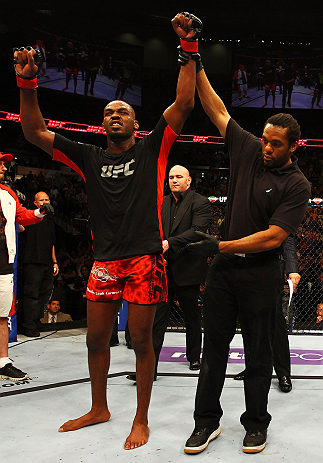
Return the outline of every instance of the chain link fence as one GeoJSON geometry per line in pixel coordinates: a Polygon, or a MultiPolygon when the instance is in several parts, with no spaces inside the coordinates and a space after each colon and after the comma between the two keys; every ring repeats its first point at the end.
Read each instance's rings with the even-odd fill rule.
{"type": "MultiPolygon", "coordinates": [[[[301,278],[296,291],[290,300],[289,286],[285,280],[282,308],[286,321],[286,326],[289,334],[321,334],[323,331],[323,321],[317,324],[317,309],[320,303],[323,311],[323,200],[316,198],[314,200],[310,200],[305,217],[299,228],[296,238],[297,251],[299,260],[299,271],[301,278]]],[[[225,205],[226,197],[209,199],[213,201],[212,208],[212,217],[209,229],[209,232],[214,235],[219,235],[219,228],[224,218],[225,212],[225,205]]],[[[183,313],[178,301],[174,299],[169,323],[168,331],[185,331],[185,326],[183,313]]],[[[203,295],[204,287],[202,281],[200,288],[199,304],[202,314],[202,329],[203,327],[203,295]]],[[[241,331],[237,322],[237,332],[241,331]]]]}

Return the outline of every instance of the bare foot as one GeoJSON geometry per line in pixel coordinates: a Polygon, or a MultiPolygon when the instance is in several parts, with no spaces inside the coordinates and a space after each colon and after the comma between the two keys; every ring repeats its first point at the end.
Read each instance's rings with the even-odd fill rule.
{"type": "Polygon", "coordinates": [[[148,442],[149,434],[149,427],[145,424],[139,424],[133,423],[132,429],[130,434],[127,438],[124,447],[125,450],[128,450],[137,448],[147,443],[148,442]]]}
{"type": "Polygon", "coordinates": [[[77,419],[71,420],[68,421],[61,426],[58,431],[60,432],[64,432],[76,430],[81,428],[87,426],[108,421],[111,416],[109,410],[105,410],[100,413],[96,413],[91,411],[77,419]]]}

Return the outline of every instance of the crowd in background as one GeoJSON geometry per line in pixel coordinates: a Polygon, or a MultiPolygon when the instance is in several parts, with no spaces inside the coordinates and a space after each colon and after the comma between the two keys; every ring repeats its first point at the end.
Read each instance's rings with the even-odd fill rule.
{"type": "MultiPolygon", "coordinates": [[[[314,205],[309,207],[296,237],[299,254],[300,273],[302,277],[298,292],[294,298],[295,311],[293,324],[311,319],[315,316],[317,304],[323,302],[323,247],[323,207],[314,205]]],[[[60,271],[55,280],[55,294],[60,294],[61,310],[70,314],[74,320],[86,319],[86,301],[85,292],[87,280],[93,263],[93,256],[90,234],[83,234],[66,241],[65,237],[57,243],[56,252],[60,271]]],[[[45,177],[42,172],[36,173],[31,172],[16,179],[14,186],[23,196],[23,204],[32,208],[34,193],[41,190],[47,192],[55,211],[55,217],[63,220],[82,219],[88,223],[90,230],[90,221],[85,184],[79,175],[72,173],[51,173],[45,177]]],[[[215,199],[226,197],[229,177],[229,159],[223,148],[217,148],[213,145],[200,147],[192,144],[188,145],[178,144],[173,153],[174,164],[185,159],[185,163],[190,169],[192,180],[191,188],[203,195],[215,199]],[[205,168],[196,166],[196,158],[205,168]]],[[[300,167],[313,186],[311,198],[323,198],[323,150],[318,149],[300,148],[298,154],[300,167]]],[[[225,216],[225,201],[222,205],[217,202],[213,207],[213,213],[209,231],[213,234],[220,234],[220,226],[225,216]]]]}

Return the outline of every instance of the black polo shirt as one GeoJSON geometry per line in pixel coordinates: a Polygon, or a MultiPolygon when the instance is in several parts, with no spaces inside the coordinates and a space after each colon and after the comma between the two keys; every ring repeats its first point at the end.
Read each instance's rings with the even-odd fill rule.
{"type": "Polygon", "coordinates": [[[230,177],[223,236],[225,240],[235,240],[268,229],[269,225],[277,225],[292,234],[296,233],[299,225],[305,214],[310,194],[310,184],[300,170],[297,164],[297,158],[292,154],[292,164],[281,168],[268,169],[264,166],[261,140],[243,129],[232,119],[229,120],[226,133],[226,143],[230,157],[230,177]]]}

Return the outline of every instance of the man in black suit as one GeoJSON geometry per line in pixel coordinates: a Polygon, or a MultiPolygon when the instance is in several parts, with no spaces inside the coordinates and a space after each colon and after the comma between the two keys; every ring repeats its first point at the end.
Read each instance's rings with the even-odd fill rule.
{"type": "MultiPolygon", "coordinates": [[[[198,303],[199,288],[201,283],[205,282],[208,267],[206,258],[188,253],[183,254],[178,252],[186,245],[200,240],[194,231],[206,232],[211,220],[211,205],[207,198],[190,189],[191,179],[189,172],[184,166],[176,165],[170,169],[169,178],[170,195],[164,196],[162,210],[163,242],[163,251],[167,264],[168,302],[158,303],[153,328],[153,343],[156,359],[155,377],[156,379],[158,361],[169,319],[173,301],[176,295],[184,315],[186,330],[186,356],[192,370],[199,370],[200,364],[201,342],[202,338],[201,329],[201,313],[198,303]]],[[[136,375],[128,375],[127,379],[136,380],[136,375]]]]}

